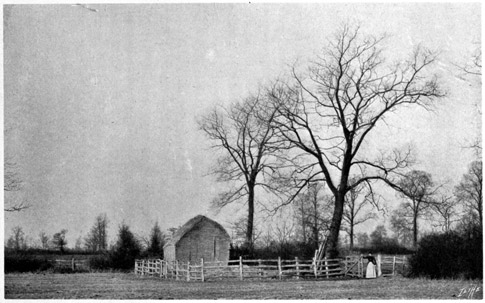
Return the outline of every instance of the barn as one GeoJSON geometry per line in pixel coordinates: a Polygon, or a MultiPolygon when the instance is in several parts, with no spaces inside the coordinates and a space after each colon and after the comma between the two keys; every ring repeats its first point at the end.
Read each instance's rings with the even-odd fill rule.
{"type": "Polygon", "coordinates": [[[207,262],[214,261],[222,261],[227,262],[229,258],[230,239],[229,235],[223,227],[218,223],[202,215],[198,215],[190,220],[178,229],[164,247],[164,260],[169,261],[200,262],[202,258],[207,262]]]}

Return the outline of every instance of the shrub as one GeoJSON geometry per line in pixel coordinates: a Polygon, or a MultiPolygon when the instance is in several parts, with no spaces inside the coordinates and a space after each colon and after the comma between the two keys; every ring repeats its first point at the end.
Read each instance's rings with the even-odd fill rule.
{"type": "Polygon", "coordinates": [[[10,255],[5,255],[5,267],[4,269],[5,273],[18,272],[33,272],[44,271],[53,268],[53,263],[46,258],[40,257],[40,258],[32,255],[18,254],[12,254],[10,255]]]}
{"type": "Polygon", "coordinates": [[[102,254],[98,255],[92,256],[88,259],[88,263],[91,270],[108,270],[112,268],[112,263],[111,258],[109,254],[102,254]]]}
{"type": "Polygon", "coordinates": [[[461,233],[455,232],[451,232],[440,234],[431,234],[424,237],[420,240],[416,253],[411,257],[410,264],[411,267],[410,274],[416,277],[421,276],[433,278],[452,278],[483,279],[482,263],[482,257],[483,253],[482,246],[482,233],[480,229],[473,228],[461,233]]]}
{"type": "Polygon", "coordinates": [[[141,248],[139,243],[127,225],[123,224],[120,226],[117,243],[114,248],[110,253],[110,266],[115,269],[128,270],[134,268],[135,259],[140,256],[141,248]]]}

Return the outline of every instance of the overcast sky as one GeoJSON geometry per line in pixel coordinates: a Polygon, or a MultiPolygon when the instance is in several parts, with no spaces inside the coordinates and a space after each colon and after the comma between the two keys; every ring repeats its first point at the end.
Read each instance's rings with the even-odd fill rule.
{"type": "Polygon", "coordinates": [[[412,108],[406,109],[391,117],[388,126],[382,125],[372,138],[376,148],[393,148],[409,143],[414,145],[420,162],[416,168],[427,170],[438,180],[450,180],[457,183],[473,156],[473,152],[462,147],[480,135],[481,119],[476,107],[481,98],[480,81],[476,79],[462,79],[453,64],[466,62],[480,43],[480,4],[439,3],[431,4],[350,4],[147,4],[91,5],[87,7],[68,5],[21,5],[4,7],[4,99],[5,155],[17,163],[17,169],[23,181],[23,191],[7,195],[6,199],[26,199],[33,207],[21,212],[4,214],[6,236],[14,226],[21,226],[27,235],[37,241],[39,230],[51,234],[67,228],[69,246],[74,245],[75,239],[86,235],[98,214],[106,213],[110,222],[110,240],[115,237],[117,226],[124,220],[137,234],[146,235],[157,220],[163,229],[183,224],[196,214],[206,214],[225,225],[239,215],[223,210],[218,216],[208,211],[210,202],[223,187],[207,174],[216,160],[203,133],[197,129],[196,118],[216,104],[228,104],[256,90],[258,86],[285,74],[288,65],[298,61],[303,65],[327,44],[326,40],[343,22],[360,23],[363,34],[380,34],[385,31],[389,36],[384,45],[390,62],[405,58],[417,44],[421,44],[442,53],[435,69],[449,95],[437,103],[434,113],[412,108]]]}

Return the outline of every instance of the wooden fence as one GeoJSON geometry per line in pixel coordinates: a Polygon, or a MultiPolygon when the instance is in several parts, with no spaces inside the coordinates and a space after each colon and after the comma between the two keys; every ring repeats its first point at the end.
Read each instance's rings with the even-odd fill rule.
{"type": "MultiPolygon", "coordinates": [[[[404,274],[408,265],[408,261],[406,256],[394,256],[382,255],[380,259],[380,275],[385,276],[393,276],[397,274],[404,274]]],[[[379,269],[378,267],[378,271],[379,273],[379,269]]]]}
{"type": "Polygon", "coordinates": [[[63,259],[53,260],[54,265],[56,268],[63,269],[69,269],[73,271],[78,270],[89,270],[90,268],[88,259],[77,259],[71,258],[73,259],[63,259]]]}
{"type": "Polygon", "coordinates": [[[342,268],[341,259],[327,259],[315,261],[316,260],[301,260],[297,258],[290,260],[284,260],[280,258],[271,260],[244,260],[241,258],[238,260],[232,260],[225,262],[206,262],[202,260],[198,263],[182,262],[168,262],[158,259],[141,259],[135,261],[135,275],[155,276],[167,279],[193,281],[200,281],[224,279],[236,279],[240,280],[255,279],[316,278],[328,278],[343,275],[342,268]]]}
{"type": "MultiPolygon", "coordinates": [[[[376,257],[376,264],[377,276],[394,276],[398,274],[404,274],[408,265],[408,260],[406,256],[398,256],[384,255],[378,254],[376,257]]],[[[344,267],[344,274],[349,276],[356,277],[364,278],[366,270],[367,262],[360,256],[349,256],[342,260],[344,267]]]]}
{"type": "MultiPolygon", "coordinates": [[[[290,260],[284,260],[280,258],[272,260],[244,260],[241,258],[238,260],[230,260],[226,262],[206,262],[202,259],[199,263],[181,262],[169,262],[158,259],[141,259],[135,260],[135,274],[145,276],[154,276],[166,279],[192,281],[199,281],[229,279],[245,280],[250,279],[283,279],[292,278],[296,279],[309,278],[329,278],[341,276],[350,276],[363,278],[365,275],[365,267],[368,263],[359,256],[342,259],[302,260],[297,258],[290,260]]],[[[378,264],[377,268],[379,276],[385,276],[394,275],[399,272],[403,273],[406,262],[406,257],[390,256],[385,256],[377,255],[378,264]]]]}

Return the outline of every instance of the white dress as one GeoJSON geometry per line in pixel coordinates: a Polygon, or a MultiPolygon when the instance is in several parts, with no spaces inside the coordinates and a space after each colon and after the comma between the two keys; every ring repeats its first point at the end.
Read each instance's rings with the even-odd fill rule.
{"type": "Polygon", "coordinates": [[[369,262],[367,266],[366,272],[366,276],[365,277],[369,279],[370,278],[376,278],[376,266],[371,262],[369,262]]]}

